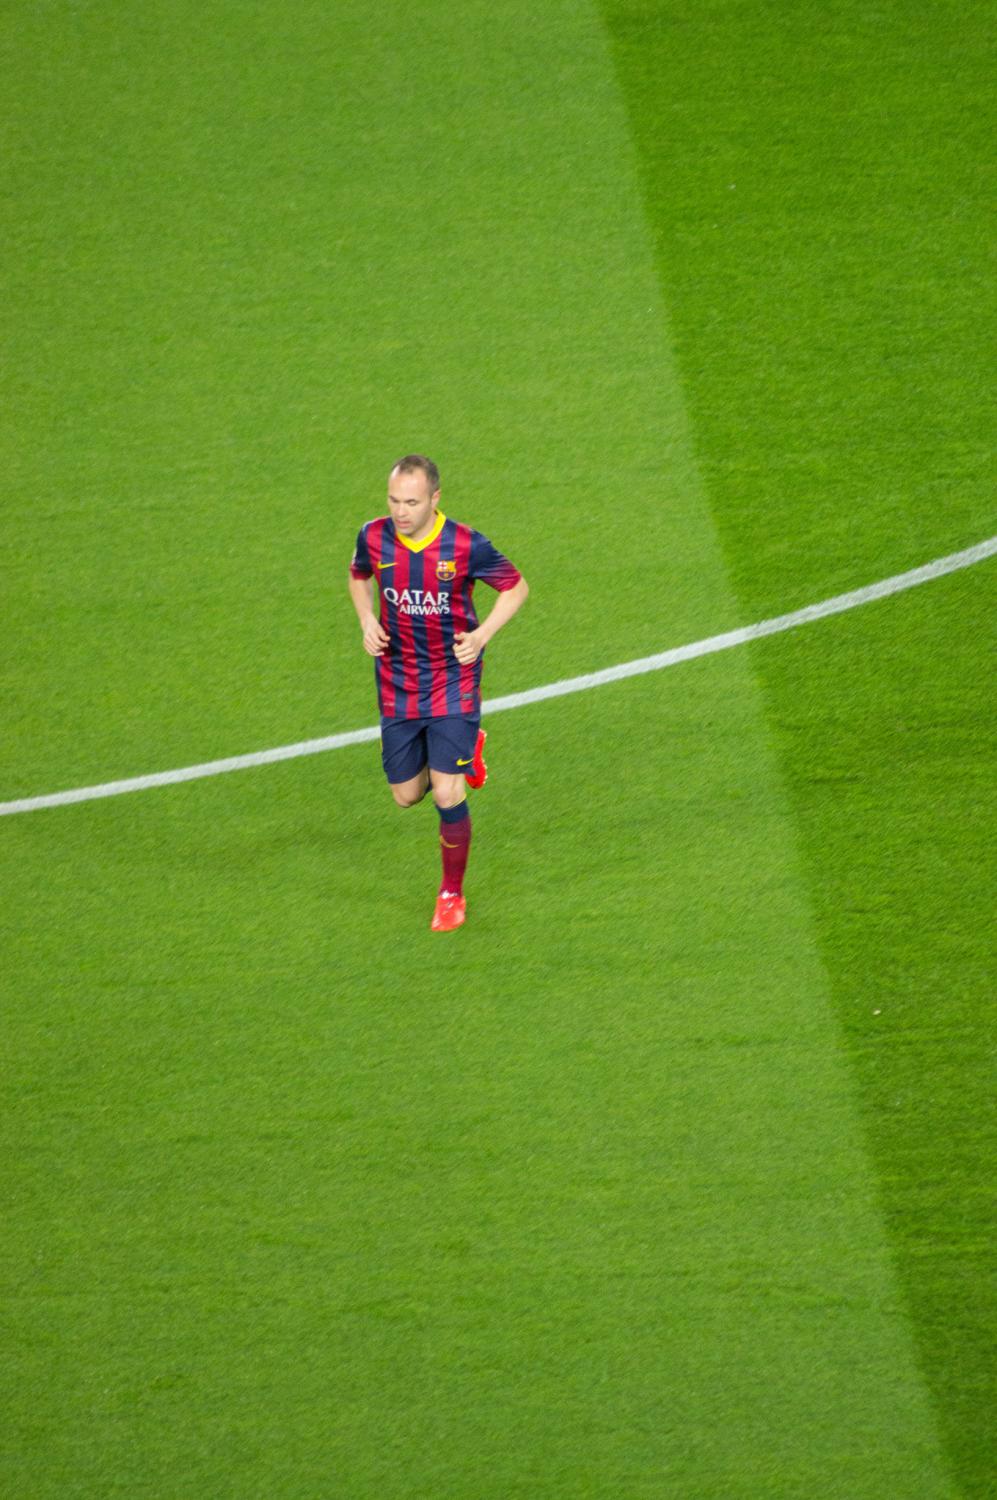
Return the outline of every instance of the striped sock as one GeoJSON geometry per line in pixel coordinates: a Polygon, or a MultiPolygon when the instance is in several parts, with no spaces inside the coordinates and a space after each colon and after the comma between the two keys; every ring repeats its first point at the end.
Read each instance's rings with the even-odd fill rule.
{"type": "Polygon", "coordinates": [[[455,895],[462,895],[463,880],[468,858],[471,839],[471,820],[466,799],[452,808],[437,807],[440,818],[440,839],[443,871],[440,891],[455,895]]]}

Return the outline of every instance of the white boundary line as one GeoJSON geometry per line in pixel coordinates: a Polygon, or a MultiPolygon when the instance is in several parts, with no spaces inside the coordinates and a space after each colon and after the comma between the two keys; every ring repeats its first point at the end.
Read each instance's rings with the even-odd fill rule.
{"type": "MultiPolygon", "coordinates": [[[[493,713],[595,688],[633,676],[651,672],[795,628],[911,588],[975,564],[997,553],[997,535],[973,546],[895,576],[777,617],[599,671],[483,702],[483,712],[493,713]]],[[[376,726],[186,767],[102,784],[0,803],[0,815],[4,816],[103,798],[209,777],[319,753],[379,739],[380,729],[376,726]]]]}

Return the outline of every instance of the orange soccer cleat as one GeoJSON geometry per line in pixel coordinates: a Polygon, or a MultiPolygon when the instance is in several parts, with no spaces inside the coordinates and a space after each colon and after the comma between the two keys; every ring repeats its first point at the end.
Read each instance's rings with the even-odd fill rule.
{"type": "Polygon", "coordinates": [[[485,784],[488,774],[488,769],[483,757],[484,747],[488,732],[479,729],[475,746],[471,770],[465,773],[465,779],[469,787],[477,790],[485,784]]]}
{"type": "Polygon", "coordinates": [[[466,903],[464,897],[444,890],[439,894],[431,924],[431,931],[452,931],[464,923],[466,914],[466,903]]]}

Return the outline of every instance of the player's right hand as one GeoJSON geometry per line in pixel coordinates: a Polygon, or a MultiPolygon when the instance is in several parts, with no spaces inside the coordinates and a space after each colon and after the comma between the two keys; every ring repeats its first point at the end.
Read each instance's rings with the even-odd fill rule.
{"type": "Polygon", "coordinates": [[[371,614],[363,623],[363,647],[368,654],[376,658],[382,655],[389,645],[389,637],[375,616],[371,614]]]}

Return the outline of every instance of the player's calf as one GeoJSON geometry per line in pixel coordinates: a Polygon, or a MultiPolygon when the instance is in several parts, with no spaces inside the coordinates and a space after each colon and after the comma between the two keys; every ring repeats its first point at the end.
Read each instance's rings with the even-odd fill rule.
{"type": "Polygon", "coordinates": [[[463,894],[463,883],[471,842],[471,821],[465,795],[454,805],[441,805],[438,790],[434,789],[440,822],[440,840],[442,871],[441,884],[432,925],[434,930],[450,930],[464,921],[465,909],[463,894]]]}

